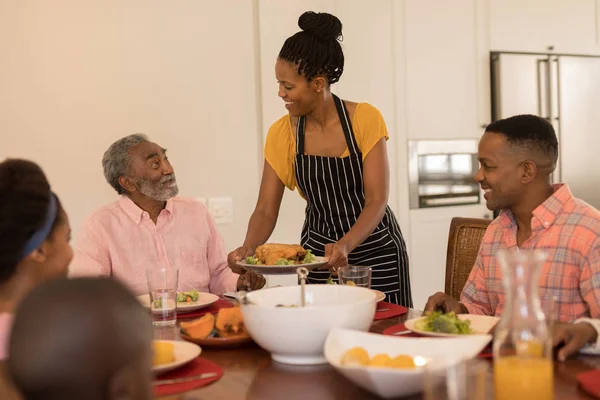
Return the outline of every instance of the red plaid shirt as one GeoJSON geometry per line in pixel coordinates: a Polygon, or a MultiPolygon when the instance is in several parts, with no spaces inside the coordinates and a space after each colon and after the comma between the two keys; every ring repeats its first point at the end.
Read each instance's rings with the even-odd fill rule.
{"type": "MultiPolygon", "coordinates": [[[[566,323],[582,317],[600,318],[600,212],[581,200],[574,198],[566,184],[556,184],[554,188],[554,194],[534,210],[531,225],[533,234],[522,244],[521,249],[539,249],[547,253],[547,259],[540,274],[539,293],[543,308],[556,295],[555,318],[566,323]]],[[[514,215],[509,210],[503,210],[500,214],[488,227],[482,241],[477,259],[461,295],[461,300],[472,314],[501,315],[504,309],[505,301],[501,267],[496,256],[498,250],[517,247],[517,225],[514,215]]]]}

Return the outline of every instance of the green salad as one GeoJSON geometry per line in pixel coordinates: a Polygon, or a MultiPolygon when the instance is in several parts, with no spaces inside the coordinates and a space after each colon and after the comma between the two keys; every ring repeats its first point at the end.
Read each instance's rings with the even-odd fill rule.
{"type": "MultiPolygon", "coordinates": [[[[303,259],[299,263],[294,260],[290,260],[285,258],[281,258],[276,261],[275,265],[283,266],[288,265],[307,264],[315,262],[315,257],[312,253],[311,250],[307,250],[305,255],[303,259]]],[[[245,262],[246,264],[255,265],[264,265],[257,257],[253,256],[248,256],[250,257],[246,257],[245,262]]]]}
{"type": "Polygon", "coordinates": [[[255,265],[262,265],[262,263],[257,257],[253,256],[248,256],[250,257],[246,257],[245,262],[246,264],[255,265]]]}
{"type": "Polygon", "coordinates": [[[423,331],[440,333],[455,334],[470,334],[474,332],[471,329],[469,320],[460,320],[454,312],[446,313],[439,311],[435,311],[430,313],[423,319],[415,323],[415,327],[423,331]]]}
{"type": "Polygon", "coordinates": [[[194,289],[193,290],[185,292],[178,292],[177,295],[177,302],[179,303],[190,302],[194,302],[198,300],[199,296],[198,292],[194,289]]]}
{"type": "MultiPolygon", "coordinates": [[[[188,303],[197,301],[199,297],[198,291],[194,289],[186,292],[177,292],[176,299],[177,303],[188,303]]],[[[162,309],[162,303],[163,299],[160,298],[153,301],[153,309],[162,309]]]]}

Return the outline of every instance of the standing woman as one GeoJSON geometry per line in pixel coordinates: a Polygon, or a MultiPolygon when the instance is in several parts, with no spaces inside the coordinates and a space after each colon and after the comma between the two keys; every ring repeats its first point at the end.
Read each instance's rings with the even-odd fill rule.
{"type": "MultiPolygon", "coordinates": [[[[412,303],[406,248],[397,220],[387,204],[389,192],[389,167],[386,144],[388,135],[385,123],[379,111],[369,104],[343,101],[330,91],[330,86],[338,81],[343,72],[344,56],[339,41],[342,35],[342,23],[335,16],[325,13],[304,12],[297,21],[302,30],[286,40],[279,54],[275,68],[276,77],[279,87],[278,93],[289,113],[274,123],[269,130],[265,147],[265,162],[257,205],[250,219],[244,245],[229,254],[228,262],[232,269],[239,270],[235,263],[245,257],[254,254],[255,248],[267,241],[276,225],[284,188],[297,189],[307,202],[305,219],[300,243],[316,255],[328,257],[328,268],[334,271],[347,264],[372,267],[372,288],[385,292],[387,301],[411,307],[412,303]]],[[[330,271],[311,271],[309,278],[310,283],[327,283],[330,271]]]]}

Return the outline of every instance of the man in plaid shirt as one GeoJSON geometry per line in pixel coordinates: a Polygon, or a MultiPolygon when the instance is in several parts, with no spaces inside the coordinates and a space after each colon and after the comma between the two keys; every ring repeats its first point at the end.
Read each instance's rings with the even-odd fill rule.
{"type": "Polygon", "coordinates": [[[551,176],[556,166],[558,155],[558,141],[552,125],[544,119],[531,115],[520,115],[491,123],[487,128],[479,143],[478,156],[480,168],[475,178],[483,190],[487,208],[491,210],[501,210],[499,215],[488,227],[482,241],[477,259],[464,288],[459,302],[440,292],[429,298],[424,311],[442,309],[447,312],[499,315],[503,313],[505,302],[501,268],[496,255],[498,250],[516,248],[529,250],[538,249],[548,254],[540,275],[539,293],[543,305],[555,297],[556,319],[575,324],[559,324],[555,336],[566,343],[562,358],[587,343],[596,341],[600,327],[600,257],[600,212],[585,202],[574,197],[566,184],[551,184],[551,176]]]}

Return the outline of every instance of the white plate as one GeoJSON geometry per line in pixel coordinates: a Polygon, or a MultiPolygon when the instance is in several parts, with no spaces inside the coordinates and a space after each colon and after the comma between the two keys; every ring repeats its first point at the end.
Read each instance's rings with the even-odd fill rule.
{"type": "Polygon", "coordinates": [[[386,294],[380,291],[371,289],[374,291],[376,295],[376,302],[380,302],[384,300],[385,300],[386,294]]]}
{"type": "Polygon", "coordinates": [[[324,259],[324,257],[315,256],[315,262],[306,264],[284,265],[257,265],[249,264],[239,261],[236,263],[237,265],[261,274],[266,275],[292,275],[297,274],[296,270],[300,267],[304,267],[310,270],[326,265],[328,261],[324,259]]]}
{"type": "Polygon", "coordinates": [[[426,318],[427,317],[421,317],[408,320],[405,323],[406,328],[416,333],[427,336],[446,337],[462,337],[477,334],[489,334],[500,319],[500,318],[492,316],[469,314],[458,314],[457,317],[461,320],[470,320],[472,324],[470,324],[473,334],[453,334],[433,332],[426,331],[416,328],[415,323],[426,318]]]}
{"type": "Polygon", "coordinates": [[[455,362],[475,357],[492,339],[492,335],[473,335],[449,338],[404,338],[371,333],[361,332],[345,329],[334,329],[329,333],[324,346],[324,354],[329,364],[345,377],[357,385],[384,398],[393,398],[412,395],[422,391],[424,367],[418,367],[414,369],[397,369],[378,367],[347,367],[340,364],[341,358],[346,351],[357,346],[363,347],[371,357],[380,353],[384,353],[394,357],[402,354],[414,357],[419,356],[426,360],[440,359],[444,361],[451,359],[455,362]]]}
{"type": "Polygon", "coordinates": [[[152,367],[152,372],[156,375],[171,371],[188,363],[200,355],[201,349],[199,345],[185,341],[177,340],[179,341],[171,340],[157,340],[154,342],[168,342],[174,344],[174,350],[175,360],[173,362],[152,367]]]}
{"type": "MultiPolygon", "coordinates": [[[[177,313],[185,313],[193,311],[207,307],[216,302],[220,298],[214,294],[203,292],[198,292],[199,297],[197,301],[188,303],[186,302],[177,303],[177,313]]],[[[136,297],[145,308],[150,308],[150,299],[149,294],[141,295],[136,297]]]]}

